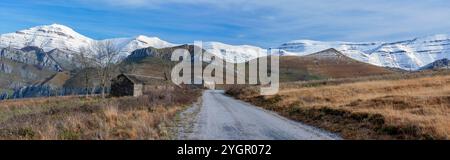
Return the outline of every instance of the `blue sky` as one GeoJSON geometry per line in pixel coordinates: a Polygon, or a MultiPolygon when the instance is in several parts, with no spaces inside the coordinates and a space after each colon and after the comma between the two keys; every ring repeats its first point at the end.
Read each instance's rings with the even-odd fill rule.
{"type": "Polygon", "coordinates": [[[167,41],[175,43],[191,43],[196,40],[225,42],[231,44],[248,44],[266,47],[273,47],[287,41],[299,39],[307,39],[327,41],[392,41],[434,34],[450,34],[450,0],[425,0],[419,1],[401,0],[270,0],[125,0],[2,0],[0,3],[0,33],[6,33],[39,25],[57,23],[69,26],[78,32],[95,39],[100,39],[140,35],[155,36],[167,41]]]}

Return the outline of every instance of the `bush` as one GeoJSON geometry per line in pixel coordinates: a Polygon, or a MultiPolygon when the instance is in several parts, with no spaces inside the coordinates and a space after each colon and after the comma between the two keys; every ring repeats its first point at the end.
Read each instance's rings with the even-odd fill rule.
{"type": "Polygon", "coordinates": [[[225,90],[225,93],[231,96],[236,97],[240,95],[245,90],[247,86],[243,85],[229,85],[231,86],[227,86],[225,90]]]}

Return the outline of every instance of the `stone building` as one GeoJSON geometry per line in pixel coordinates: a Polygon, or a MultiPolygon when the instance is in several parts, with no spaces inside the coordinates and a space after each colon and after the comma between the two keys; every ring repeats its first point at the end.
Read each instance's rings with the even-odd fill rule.
{"type": "Polygon", "coordinates": [[[168,81],[161,77],[156,77],[140,75],[126,74],[120,74],[115,78],[111,80],[111,95],[114,96],[118,97],[125,96],[136,96],[134,97],[142,96],[146,91],[151,90],[158,90],[169,89],[173,88],[168,81]]]}

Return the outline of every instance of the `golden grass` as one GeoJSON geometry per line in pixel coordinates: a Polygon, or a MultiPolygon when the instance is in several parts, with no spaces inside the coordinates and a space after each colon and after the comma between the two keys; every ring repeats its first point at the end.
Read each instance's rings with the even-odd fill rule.
{"type": "Polygon", "coordinates": [[[27,140],[31,139],[36,140],[104,140],[123,139],[127,140],[132,139],[144,140],[165,139],[171,139],[170,134],[166,125],[169,125],[178,112],[186,106],[190,105],[200,95],[199,91],[187,90],[178,90],[172,93],[172,91],[153,93],[137,98],[133,97],[112,98],[104,99],[93,97],[89,98],[79,97],[73,97],[43,98],[11,101],[7,101],[0,103],[0,139],[27,140]]]}
{"type": "MultiPolygon", "coordinates": [[[[344,138],[357,139],[424,139],[428,138],[437,139],[450,139],[450,76],[434,76],[430,77],[398,80],[383,80],[360,82],[347,83],[335,85],[312,87],[304,87],[299,84],[299,88],[292,84],[287,88],[283,88],[277,96],[258,96],[253,92],[244,92],[238,96],[243,99],[257,104],[263,107],[277,111],[284,115],[288,116],[295,119],[307,121],[315,125],[341,133],[344,138]],[[366,126],[373,124],[356,125],[356,128],[350,128],[355,126],[345,122],[337,122],[337,118],[343,118],[341,116],[356,117],[354,114],[381,115],[384,123],[380,126],[366,126]],[[309,114],[316,112],[306,112],[312,110],[320,110],[324,108],[328,109],[323,113],[308,119],[309,114]],[[324,118],[326,114],[337,115],[341,115],[333,120],[324,118]],[[399,130],[398,128],[408,128],[407,133],[399,130]],[[328,123],[334,123],[342,126],[333,125],[328,123]],[[370,133],[364,129],[371,129],[370,133]],[[398,134],[411,134],[406,136],[398,134]],[[337,112],[327,112],[333,110],[337,112]]],[[[365,124],[366,120],[356,122],[365,124]]]]}

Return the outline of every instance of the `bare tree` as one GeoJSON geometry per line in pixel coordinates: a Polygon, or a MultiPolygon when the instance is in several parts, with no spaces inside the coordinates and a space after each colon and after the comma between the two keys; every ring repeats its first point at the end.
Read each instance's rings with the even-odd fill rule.
{"type": "Polygon", "coordinates": [[[165,81],[167,81],[171,79],[171,73],[173,66],[172,62],[169,61],[167,62],[162,61],[163,68],[162,68],[164,76],[165,81]]]}
{"type": "Polygon", "coordinates": [[[89,95],[90,89],[91,85],[90,87],[91,78],[88,69],[94,67],[93,64],[94,61],[88,56],[91,55],[92,55],[92,50],[86,47],[81,47],[79,50],[79,54],[76,54],[74,58],[77,63],[77,68],[83,73],[84,89],[86,97],[90,96],[89,95]]]}
{"type": "Polygon", "coordinates": [[[106,90],[108,82],[112,77],[112,75],[115,69],[115,62],[118,58],[120,51],[114,44],[112,41],[101,41],[99,42],[94,42],[91,46],[91,50],[93,51],[94,55],[94,59],[98,68],[97,71],[100,81],[101,92],[102,98],[105,98],[106,90]]]}

